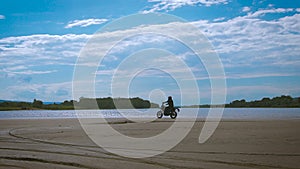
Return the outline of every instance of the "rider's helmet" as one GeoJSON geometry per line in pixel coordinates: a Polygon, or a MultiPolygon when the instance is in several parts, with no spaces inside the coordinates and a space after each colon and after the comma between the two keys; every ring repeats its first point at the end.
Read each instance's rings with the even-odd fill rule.
{"type": "Polygon", "coordinates": [[[172,96],[170,96],[169,95],[168,100],[171,100],[172,98],[172,96]]]}

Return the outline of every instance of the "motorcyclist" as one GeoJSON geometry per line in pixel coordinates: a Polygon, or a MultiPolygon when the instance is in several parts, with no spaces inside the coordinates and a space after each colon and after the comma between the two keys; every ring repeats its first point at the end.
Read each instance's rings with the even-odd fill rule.
{"type": "Polygon", "coordinates": [[[174,108],[174,104],[171,96],[169,96],[167,101],[166,101],[162,103],[167,103],[168,107],[166,107],[167,109],[173,111],[171,112],[175,111],[174,108]]]}

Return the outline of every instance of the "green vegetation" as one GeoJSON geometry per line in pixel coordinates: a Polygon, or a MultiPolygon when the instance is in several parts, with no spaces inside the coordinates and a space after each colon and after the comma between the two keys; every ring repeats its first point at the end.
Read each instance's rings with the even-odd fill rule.
{"type": "Polygon", "coordinates": [[[28,102],[20,102],[6,101],[0,102],[0,110],[36,110],[40,109],[55,110],[70,110],[74,109],[74,105],[75,105],[77,109],[115,109],[116,107],[121,109],[140,108],[157,108],[159,105],[143,99],[137,97],[135,98],[109,98],[111,97],[105,98],[95,98],[97,99],[89,98],[82,98],[84,97],[80,98],[79,102],[74,100],[67,101],[67,100],[62,103],[56,104],[57,103],[49,104],[45,104],[40,100],[34,99],[32,103],[28,102]],[[98,107],[96,106],[94,105],[98,105],[98,107]]]}
{"type": "Polygon", "coordinates": [[[227,108],[273,108],[271,107],[278,108],[287,108],[300,107],[300,97],[294,98],[290,97],[292,96],[287,96],[283,95],[279,97],[269,98],[264,98],[260,100],[251,101],[247,102],[247,101],[243,99],[241,100],[236,100],[231,102],[231,103],[223,105],[207,105],[209,104],[204,105],[200,105],[182,106],[185,108],[200,108],[219,107],[223,107],[225,106],[227,108]]]}
{"type": "MultiPolygon", "coordinates": [[[[109,97],[105,98],[95,98],[97,99],[90,98],[86,98],[82,97],[77,101],[73,100],[67,101],[67,100],[62,103],[56,104],[57,103],[49,104],[45,104],[40,100],[34,99],[32,103],[30,102],[24,102],[2,101],[0,103],[0,110],[36,110],[40,109],[55,110],[70,110],[74,109],[74,104],[76,107],[76,109],[113,109],[120,108],[118,109],[147,108],[158,108],[159,105],[143,99],[137,97],[135,98],[113,98],[109,97]]],[[[260,100],[251,101],[247,102],[245,99],[240,100],[236,100],[229,103],[230,104],[224,104],[226,108],[249,108],[254,107],[261,108],[265,107],[265,108],[269,107],[280,108],[287,108],[300,107],[300,97],[295,98],[288,96],[283,95],[279,97],[269,98],[264,98],[260,100]]],[[[196,108],[223,107],[224,105],[211,105],[205,104],[207,105],[203,105],[181,106],[184,108],[196,108]]]]}
{"type": "Polygon", "coordinates": [[[25,110],[30,108],[31,106],[32,108],[32,103],[26,102],[12,102],[4,101],[0,103],[0,110],[25,110]]]}
{"type": "Polygon", "coordinates": [[[244,99],[240,100],[236,100],[230,103],[225,105],[227,107],[265,107],[300,107],[300,97],[296,98],[292,98],[291,96],[287,96],[283,95],[279,97],[275,97],[271,99],[269,98],[264,98],[260,100],[257,100],[248,102],[245,100],[244,99]]]}
{"type": "Polygon", "coordinates": [[[158,104],[152,103],[150,101],[141,99],[142,98],[135,97],[137,98],[113,98],[109,97],[105,98],[99,98],[95,99],[89,98],[85,98],[81,97],[79,102],[75,102],[74,105],[77,107],[75,108],[83,109],[92,108],[94,105],[94,108],[107,109],[114,109],[118,108],[125,109],[130,109],[134,108],[138,109],[143,108],[157,108],[158,106],[158,104]],[[98,107],[95,107],[95,105],[98,105],[98,107]],[[94,103],[97,102],[97,104],[94,103]]]}

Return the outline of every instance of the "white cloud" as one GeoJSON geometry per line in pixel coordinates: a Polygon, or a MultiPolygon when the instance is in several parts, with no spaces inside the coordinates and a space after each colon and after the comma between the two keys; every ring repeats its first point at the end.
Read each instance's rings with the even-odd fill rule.
{"type": "Polygon", "coordinates": [[[147,13],[159,11],[171,11],[184,6],[188,6],[201,5],[208,6],[220,4],[227,4],[228,2],[228,0],[148,0],[148,2],[153,3],[155,3],[151,9],[143,11],[143,13],[147,13]]]}
{"type": "MultiPolygon", "coordinates": [[[[283,17],[277,20],[270,20],[268,21],[254,17],[250,17],[247,15],[243,17],[237,17],[229,20],[217,22],[212,22],[204,20],[193,22],[211,41],[219,54],[230,54],[231,57],[222,58],[226,66],[235,65],[233,66],[248,65],[256,61],[265,62],[266,64],[287,63],[299,65],[299,62],[296,62],[298,57],[300,40],[299,36],[300,18],[300,14],[293,14],[295,15],[283,17]]],[[[71,65],[75,63],[75,59],[78,55],[80,50],[92,35],[76,35],[72,34],[62,35],[35,35],[15,37],[11,37],[0,39],[0,65],[10,66],[13,65],[49,65],[54,64],[63,65],[61,64],[71,65]]],[[[153,41],[153,43],[162,44],[169,38],[149,36],[142,36],[132,39],[123,41],[112,50],[121,52],[129,47],[136,46],[143,43],[153,41]]],[[[139,29],[148,29],[146,25],[137,28],[113,32],[106,32],[101,36],[113,39],[134,32],[139,32],[139,29]]],[[[267,11],[261,10],[252,14],[252,16],[258,16],[267,11]]],[[[151,28],[158,31],[164,27],[163,25],[158,25],[151,28]]],[[[184,26],[184,24],[170,23],[175,27],[184,26]]],[[[290,9],[276,9],[277,12],[290,11],[290,9]]],[[[171,32],[175,34],[187,34],[190,32],[171,32]]],[[[111,45],[109,42],[102,45],[111,45]]],[[[97,51],[101,50],[99,47],[97,51]]]]}
{"type": "MultiPolygon", "coordinates": [[[[300,32],[298,28],[300,23],[300,14],[295,14],[291,16],[287,16],[274,20],[265,20],[257,17],[265,13],[271,12],[272,11],[260,10],[250,17],[249,15],[237,17],[229,20],[217,22],[212,22],[204,20],[193,22],[213,44],[217,52],[220,53],[222,61],[225,66],[230,68],[237,67],[241,68],[246,66],[261,66],[286,67],[291,66],[295,67],[300,66],[300,62],[298,61],[300,50],[300,40],[299,36],[300,32]]],[[[162,44],[169,39],[165,38],[148,38],[144,36],[124,41],[115,47],[114,52],[122,53],[124,49],[127,49],[133,46],[137,46],[151,40],[155,43],[162,44]]],[[[142,29],[155,31],[159,32],[159,30],[165,29],[165,25],[154,25],[150,27],[145,26],[113,32],[107,32],[101,35],[104,37],[110,37],[105,45],[111,45],[109,40],[117,38],[121,36],[127,35],[133,32],[142,32],[142,29]]],[[[178,28],[187,26],[185,24],[173,23],[169,23],[169,28],[171,24],[172,26],[178,28]]],[[[174,32],[175,28],[172,33],[170,29],[170,33],[175,35],[182,34],[188,35],[189,31],[183,32],[174,32]]],[[[291,9],[280,9],[271,10],[274,12],[278,12],[291,11],[291,9]]],[[[276,74],[264,74],[271,76],[278,76],[276,74]]],[[[288,70],[281,69],[282,73],[290,73],[284,71],[288,70]]],[[[166,43],[166,48],[168,47],[168,43],[166,43]]],[[[97,48],[97,52],[101,50],[97,48]]]]}
{"type": "Polygon", "coordinates": [[[67,63],[71,60],[73,60],[77,57],[80,50],[84,45],[91,35],[82,34],[80,35],[71,34],[61,35],[54,35],[43,34],[39,35],[34,35],[14,37],[9,37],[0,39],[0,65],[13,66],[21,64],[26,66],[31,65],[35,66],[42,65],[48,65],[52,62],[58,64],[62,64],[67,63]]]}
{"type": "Polygon", "coordinates": [[[272,8],[276,5],[272,4],[268,4],[269,9],[270,8],[272,8]]]}
{"type": "MultiPolygon", "coordinates": [[[[71,34],[61,35],[55,35],[41,34],[39,35],[34,35],[14,37],[9,37],[0,39],[0,75],[2,80],[13,81],[18,81],[18,79],[29,78],[34,78],[38,75],[44,75],[56,73],[61,74],[71,74],[73,70],[72,67],[67,70],[66,66],[74,66],[77,58],[79,54],[80,50],[84,45],[87,40],[92,36],[84,34],[78,35],[71,34]]],[[[69,80],[72,76],[64,78],[69,80]]]]}
{"type": "Polygon", "coordinates": [[[57,83],[37,84],[31,84],[13,85],[6,88],[5,92],[1,92],[0,97],[0,98],[4,98],[8,100],[33,101],[33,98],[39,99],[43,101],[59,101],[70,100],[72,97],[72,82],[60,82],[62,83],[57,83]]]}
{"type": "MultiPolygon", "coordinates": [[[[284,33],[287,34],[300,33],[300,28],[299,30],[300,24],[300,14],[296,14],[292,16],[288,16],[281,18],[280,18],[278,22],[280,22],[282,25],[284,29],[284,33]]],[[[299,38],[299,36],[294,36],[297,37],[299,38]]]]}
{"type": "Polygon", "coordinates": [[[262,95],[270,96],[287,95],[293,95],[293,93],[297,93],[299,92],[299,88],[296,86],[290,86],[287,88],[283,87],[279,85],[267,84],[263,85],[256,85],[250,86],[252,85],[244,86],[236,86],[228,87],[227,91],[229,96],[231,97],[240,98],[249,98],[249,96],[262,95]]]}
{"type": "Polygon", "coordinates": [[[5,19],[5,16],[4,15],[0,15],[0,19],[5,19]]]}
{"type": "Polygon", "coordinates": [[[217,22],[222,21],[226,19],[225,17],[219,17],[221,18],[217,18],[212,21],[217,22]]]}
{"type": "MultiPolygon", "coordinates": [[[[259,62],[265,65],[270,65],[278,63],[278,65],[282,65],[285,63],[289,63],[294,66],[300,66],[298,61],[300,50],[300,36],[299,38],[300,30],[298,29],[300,26],[300,14],[296,14],[273,20],[264,20],[257,17],[265,13],[271,12],[271,11],[259,10],[261,11],[256,12],[249,17],[249,15],[237,17],[226,21],[216,23],[207,21],[198,21],[193,23],[200,28],[213,44],[218,53],[224,56],[221,60],[225,61],[224,65],[229,66],[231,65],[236,66],[248,66],[254,66],[259,62]],[[226,58],[224,57],[226,53],[226,58]]],[[[275,12],[291,11],[291,9],[279,9],[275,10],[271,10],[275,12]]]]}
{"type": "MultiPolygon", "coordinates": [[[[290,73],[274,72],[270,73],[262,72],[254,72],[248,73],[250,72],[244,73],[238,73],[234,72],[236,73],[227,73],[225,78],[228,79],[247,79],[269,77],[285,77],[296,76],[300,76],[300,73],[290,73]]],[[[219,76],[211,77],[202,75],[198,77],[195,79],[200,80],[206,80],[215,79],[219,79],[224,78],[219,76]]]]}
{"type": "Polygon", "coordinates": [[[243,7],[242,11],[244,12],[248,12],[252,9],[251,8],[246,6],[244,7],[243,7]]]}
{"type": "Polygon", "coordinates": [[[290,73],[285,73],[275,72],[271,73],[257,72],[259,73],[255,73],[249,74],[250,73],[236,74],[231,75],[227,74],[226,77],[228,79],[246,79],[253,78],[270,77],[283,77],[296,76],[300,76],[300,74],[290,73]]]}
{"type": "MultiPolygon", "coordinates": [[[[219,22],[212,22],[204,20],[193,22],[210,40],[219,54],[226,68],[236,67],[241,68],[253,66],[261,67],[273,66],[273,73],[267,72],[251,72],[236,74],[234,72],[228,76],[235,79],[244,78],[271,77],[286,76],[294,76],[297,69],[300,65],[299,59],[300,47],[300,14],[296,14],[272,20],[265,20],[258,17],[266,13],[272,13],[271,11],[261,10],[248,15],[238,17],[228,20],[223,20],[219,22]]],[[[80,50],[92,35],[83,34],[79,35],[70,34],[64,35],[46,35],[36,35],[13,37],[4,38],[0,39],[0,61],[1,71],[15,75],[26,75],[58,72],[61,71],[50,67],[52,65],[74,65],[80,50]],[[32,70],[33,66],[43,66],[49,68],[45,70],[36,69],[32,70]]],[[[153,32],[163,30],[170,26],[178,28],[174,30],[170,29],[170,34],[182,34],[189,35],[190,31],[176,31],[181,27],[185,28],[187,25],[180,23],[169,23],[169,25],[154,25],[150,27],[144,26],[112,32],[106,32],[100,35],[104,37],[109,37],[107,43],[101,43],[110,47],[112,39],[116,39],[134,32],[138,33],[144,30],[152,30],[153,32]]],[[[125,41],[116,46],[115,52],[121,52],[125,49],[142,44],[151,40],[155,43],[160,44],[168,38],[151,38],[142,36],[125,41]]],[[[39,90],[38,93],[48,96],[42,92],[42,87],[47,88],[49,95],[55,93],[54,87],[43,85],[38,85],[39,90]]],[[[11,89],[11,98],[17,98],[17,93],[12,91],[16,89],[11,89]]],[[[97,72],[99,75],[104,74],[111,74],[111,71],[107,70],[103,72],[97,72]]],[[[275,12],[292,11],[289,9],[276,9],[275,12]]],[[[186,61],[190,58],[187,56],[178,57],[186,61]]],[[[99,46],[95,52],[101,52],[103,46],[99,46]]],[[[234,89],[237,91],[246,89],[246,87],[234,89]]],[[[96,65],[99,63],[85,63],[88,65],[92,64],[96,65]]],[[[23,90],[19,92],[26,91],[29,87],[29,86],[23,90]]],[[[44,97],[42,100],[52,100],[44,97]]],[[[114,55],[111,60],[116,59],[114,55]]],[[[151,74],[156,72],[147,72],[151,74]]],[[[274,92],[279,90],[274,89],[274,92]]]]}
{"type": "Polygon", "coordinates": [[[43,71],[39,70],[30,70],[30,66],[28,65],[14,65],[4,68],[2,68],[1,72],[6,73],[7,75],[7,77],[13,77],[17,75],[27,75],[44,74],[48,74],[53,73],[58,71],[56,70],[47,70],[43,71]]]}
{"type": "Polygon", "coordinates": [[[5,71],[4,69],[4,72],[8,73],[9,76],[18,75],[27,75],[42,74],[48,74],[52,73],[57,72],[57,70],[53,70],[41,71],[25,70],[19,71],[13,71],[15,72],[11,71],[5,71]]]}
{"type": "Polygon", "coordinates": [[[274,8],[272,9],[267,9],[259,10],[253,13],[249,13],[248,16],[249,17],[257,17],[262,16],[266,14],[273,13],[283,13],[292,12],[295,10],[292,8],[274,8]]]}
{"type": "Polygon", "coordinates": [[[98,19],[90,18],[92,19],[77,20],[71,21],[68,23],[69,24],[64,27],[67,28],[71,28],[76,26],[85,27],[92,25],[95,25],[102,24],[108,21],[107,19],[98,19]]]}

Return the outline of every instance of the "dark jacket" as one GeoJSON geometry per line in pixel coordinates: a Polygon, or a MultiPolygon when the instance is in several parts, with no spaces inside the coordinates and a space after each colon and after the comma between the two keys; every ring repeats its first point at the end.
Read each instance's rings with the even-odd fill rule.
{"type": "Polygon", "coordinates": [[[169,99],[166,101],[168,105],[170,108],[174,108],[174,104],[172,99],[169,99]]]}

